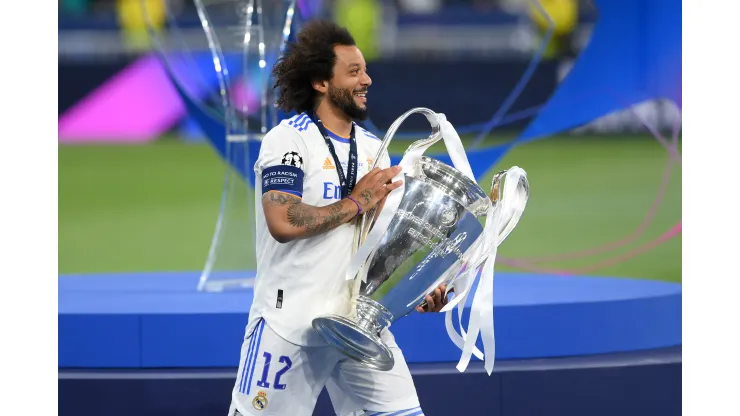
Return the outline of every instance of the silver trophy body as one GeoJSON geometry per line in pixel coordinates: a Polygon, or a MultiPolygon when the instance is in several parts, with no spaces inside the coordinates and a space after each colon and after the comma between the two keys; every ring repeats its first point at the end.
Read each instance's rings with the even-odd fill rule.
{"type": "MultiPolygon", "coordinates": [[[[453,285],[456,278],[464,267],[476,267],[486,259],[471,256],[480,242],[484,229],[482,222],[494,203],[493,197],[503,176],[497,174],[490,197],[472,180],[455,168],[432,158],[422,156],[404,176],[405,184],[401,201],[395,214],[376,248],[371,252],[358,278],[362,280],[353,311],[347,316],[334,315],[319,317],[313,320],[313,327],[330,344],[347,356],[369,367],[385,371],[390,370],[394,364],[392,353],[381,340],[379,334],[397,320],[412,312],[441,284],[453,285]]],[[[359,221],[357,244],[361,244],[370,229],[374,212],[370,211],[359,221]]],[[[400,117],[387,133],[378,156],[386,149],[400,122],[412,112],[424,112],[432,110],[415,109],[400,117]]],[[[413,143],[409,149],[436,142],[442,138],[437,126],[428,139],[413,143]]]]}

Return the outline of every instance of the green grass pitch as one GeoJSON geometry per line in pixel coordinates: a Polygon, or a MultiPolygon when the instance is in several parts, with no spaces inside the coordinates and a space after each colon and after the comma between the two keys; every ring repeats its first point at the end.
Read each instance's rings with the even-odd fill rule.
{"type": "MultiPolygon", "coordinates": [[[[59,146],[59,274],[78,273],[201,270],[205,262],[217,218],[225,169],[221,161],[208,145],[164,140],[152,144],[128,146],[107,145],[59,146]]],[[[509,152],[479,183],[488,191],[493,172],[516,164],[527,171],[531,187],[529,204],[519,225],[499,249],[499,256],[520,258],[542,256],[581,250],[623,239],[639,226],[658,192],[668,160],[668,153],[653,139],[645,137],[555,137],[522,145],[509,152]]],[[[593,275],[634,277],[681,282],[681,240],[680,236],[629,260],[589,273],[593,275]]],[[[619,255],[656,237],[681,220],[681,168],[675,165],[662,203],[644,235],[628,246],[599,256],[545,264],[551,268],[576,268],[619,255]]],[[[410,142],[395,142],[391,150],[402,151],[410,142]]],[[[496,270],[518,270],[499,265],[496,270]]]]}

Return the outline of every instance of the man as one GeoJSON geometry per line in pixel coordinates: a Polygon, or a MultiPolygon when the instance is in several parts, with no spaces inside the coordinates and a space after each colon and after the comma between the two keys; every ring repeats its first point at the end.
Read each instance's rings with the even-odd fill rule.
{"type": "MultiPolygon", "coordinates": [[[[350,309],[352,284],[345,279],[351,256],[355,229],[351,222],[356,216],[382,203],[387,194],[403,184],[390,180],[401,171],[399,167],[391,167],[387,152],[382,155],[381,167],[370,170],[382,142],[351,120],[366,118],[367,93],[371,82],[363,56],[348,31],[330,22],[312,21],[306,25],[272,70],[281,95],[277,104],[287,112],[295,111],[299,114],[284,121],[265,135],[255,167],[257,178],[256,192],[262,203],[262,210],[257,209],[257,273],[254,299],[246,329],[229,415],[311,415],[320,392],[326,385],[337,415],[373,414],[423,415],[411,376],[402,353],[387,329],[380,334],[393,353],[396,365],[388,372],[372,370],[344,357],[341,353],[324,342],[311,326],[313,318],[327,314],[347,314],[350,309]]],[[[446,302],[442,285],[418,312],[439,311],[446,302]]]]}

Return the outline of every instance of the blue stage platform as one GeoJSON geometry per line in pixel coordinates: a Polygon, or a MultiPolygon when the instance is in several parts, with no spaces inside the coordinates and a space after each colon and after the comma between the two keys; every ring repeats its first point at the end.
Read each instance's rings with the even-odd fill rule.
{"type": "MultiPolygon", "coordinates": [[[[410,364],[410,368],[425,416],[460,416],[465,415],[500,416],[681,416],[681,347],[665,349],[582,357],[505,361],[498,363],[491,377],[485,373],[480,362],[474,362],[465,373],[456,372],[453,363],[410,364]]],[[[59,370],[59,416],[166,416],[226,416],[237,368],[225,369],[167,370],[59,370]]],[[[313,412],[314,416],[334,415],[328,396],[323,392],[313,412]]]]}
{"type": "MultiPolygon", "coordinates": [[[[253,295],[250,290],[226,293],[199,293],[195,291],[199,273],[150,273],[90,275],[64,275],[59,277],[59,367],[83,369],[120,368],[237,368],[239,351],[253,295]]],[[[494,310],[498,361],[582,356],[654,349],[681,345],[681,285],[647,280],[599,277],[569,277],[498,272],[496,276],[494,310]]],[[[461,353],[444,333],[444,314],[412,314],[393,324],[392,331],[410,364],[446,363],[452,370],[461,353]]]]}

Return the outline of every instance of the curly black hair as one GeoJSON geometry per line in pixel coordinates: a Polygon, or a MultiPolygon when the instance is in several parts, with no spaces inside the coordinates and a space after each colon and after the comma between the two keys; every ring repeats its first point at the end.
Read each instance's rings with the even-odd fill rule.
{"type": "Polygon", "coordinates": [[[331,80],[336,59],[334,47],[338,45],[349,46],[354,46],[356,42],[348,30],[331,21],[323,20],[312,20],[305,25],[297,35],[296,42],[287,44],[285,52],[274,65],[272,73],[275,79],[274,89],[278,89],[279,97],[277,101],[277,106],[287,112],[294,110],[301,112],[313,111],[319,93],[311,86],[314,81],[331,80]]]}

